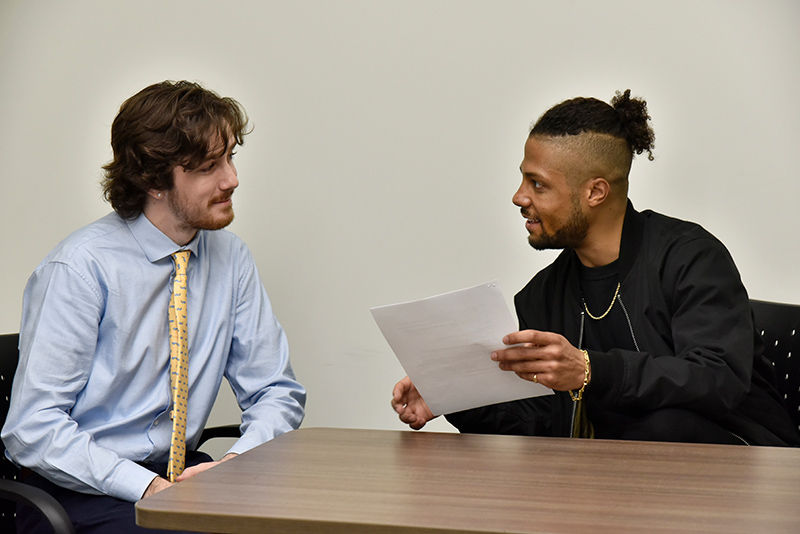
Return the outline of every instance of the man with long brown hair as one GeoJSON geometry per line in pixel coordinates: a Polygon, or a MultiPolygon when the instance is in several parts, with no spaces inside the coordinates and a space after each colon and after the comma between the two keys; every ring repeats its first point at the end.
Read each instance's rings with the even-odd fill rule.
{"type": "MultiPolygon", "coordinates": [[[[299,426],[304,415],[305,389],[296,381],[290,364],[286,336],[275,317],[249,249],[237,236],[223,229],[233,220],[232,196],[239,183],[232,156],[248,132],[248,120],[240,104],[193,83],[168,81],[147,87],[123,103],[112,127],[113,160],[105,166],[104,195],[115,211],[67,237],[42,262],[31,277],[25,290],[20,339],[20,362],[2,438],[10,458],[25,468],[26,482],[45,489],[63,504],[79,532],[143,532],[134,522],[134,502],[215,465],[209,456],[194,451],[225,375],[242,410],[241,436],[221,462],[299,426]]],[[[37,532],[44,528],[37,517],[21,509],[17,520],[20,532],[37,532]]]]}

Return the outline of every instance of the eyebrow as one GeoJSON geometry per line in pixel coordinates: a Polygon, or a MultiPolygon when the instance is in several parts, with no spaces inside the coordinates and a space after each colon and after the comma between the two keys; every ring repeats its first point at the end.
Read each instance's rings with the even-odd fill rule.
{"type": "Polygon", "coordinates": [[[523,176],[530,176],[534,177],[541,178],[544,176],[539,173],[534,171],[529,171],[527,172],[523,170],[522,166],[520,166],[520,171],[523,176]]]}

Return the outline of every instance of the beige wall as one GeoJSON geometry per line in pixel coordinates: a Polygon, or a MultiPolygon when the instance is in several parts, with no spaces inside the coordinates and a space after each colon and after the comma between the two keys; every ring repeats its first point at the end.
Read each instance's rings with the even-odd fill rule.
{"type": "MultiPolygon", "coordinates": [[[[554,256],[529,249],[519,212],[511,205],[528,124],[555,102],[580,95],[609,99],[618,88],[647,98],[656,132],[656,161],[633,163],[631,196],[635,204],[699,222],[728,244],[752,297],[800,303],[800,225],[797,218],[800,189],[796,154],[800,145],[800,6],[795,0],[699,1],[387,1],[216,2],[206,1],[3,1],[0,5],[0,248],[2,252],[0,332],[18,331],[22,291],[29,274],[60,238],[109,211],[97,188],[101,165],[110,158],[109,127],[121,101],[146,85],[167,78],[197,80],[244,103],[256,127],[237,157],[241,180],[233,228],[252,248],[276,311],[289,336],[296,372],[309,390],[307,426],[400,428],[388,405],[391,386],[404,374],[367,312],[371,306],[412,299],[497,279],[508,298],[554,256]]],[[[232,420],[238,416],[229,396],[222,396],[214,420],[232,420]]]]}

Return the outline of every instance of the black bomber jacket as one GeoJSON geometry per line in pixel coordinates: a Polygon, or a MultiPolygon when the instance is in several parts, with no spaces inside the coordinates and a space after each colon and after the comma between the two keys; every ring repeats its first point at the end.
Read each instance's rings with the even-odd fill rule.
{"type": "MultiPolygon", "coordinates": [[[[800,439],[774,387],[774,369],[762,353],[763,343],[754,326],[749,299],[733,260],[723,244],[699,225],[649,211],[637,212],[629,201],[624,221],[619,258],[620,301],[626,314],[636,350],[611,349],[605,353],[589,349],[593,377],[584,394],[597,407],[614,412],[636,414],[668,407],[687,409],[714,421],[750,445],[800,445],[800,439]]],[[[560,333],[576,347],[581,348],[584,320],[579,281],[579,258],[568,248],[550,265],[538,273],[514,298],[520,329],[533,329],[560,333]]],[[[566,391],[554,395],[499,404],[447,415],[448,420],[462,432],[558,436],[569,437],[572,431],[573,403],[566,391]]]]}

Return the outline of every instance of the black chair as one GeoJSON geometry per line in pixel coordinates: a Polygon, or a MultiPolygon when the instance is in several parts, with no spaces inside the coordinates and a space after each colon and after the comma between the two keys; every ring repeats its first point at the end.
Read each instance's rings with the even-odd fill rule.
{"type": "Polygon", "coordinates": [[[751,300],[751,306],[754,314],[756,327],[760,330],[765,344],[764,354],[773,364],[776,370],[777,388],[783,399],[790,417],[800,431],[800,305],[787,304],[756,300],[751,300]]]}
{"type": "MultiPolygon", "coordinates": [[[[0,463],[0,532],[16,533],[15,520],[15,510],[17,502],[25,504],[39,510],[51,525],[55,534],[74,534],[74,529],[70,519],[63,508],[52,496],[40,489],[30,486],[19,481],[20,469],[6,458],[4,453],[5,447],[2,447],[0,463]]],[[[10,401],[11,388],[18,361],[18,334],[0,335],[0,417],[0,426],[5,422],[8,412],[10,401]]]]}
{"type": "MultiPolygon", "coordinates": [[[[20,469],[5,457],[5,448],[0,441],[0,533],[12,534],[16,533],[15,514],[16,503],[22,503],[32,507],[42,513],[51,526],[55,534],[74,534],[74,528],[65,510],[52,496],[38,488],[30,486],[19,481],[20,469]]],[[[4,423],[8,413],[13,378],[17,367],[19,356],[18,348],[19,342],[19,334],[5,334],[0,336],[0,428],[4,423]]],[[[238,438],[240,434],[237,424],[204,429],[200,444],[212,438],[221,437],[238,438]]]]}

